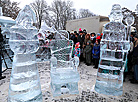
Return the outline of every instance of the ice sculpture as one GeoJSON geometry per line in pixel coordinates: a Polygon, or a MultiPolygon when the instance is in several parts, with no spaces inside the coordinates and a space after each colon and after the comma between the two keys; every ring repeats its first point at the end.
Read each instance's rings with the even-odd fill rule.
{"type": "Polygon", "coordinates": [[[36,53],[37,61],[41,61],[41,60],[45,61],[50,59],[51,51],[50,53],[49,42],[52,38],[53,40],[53,33],[51,31],[53,30],[51,28],[47,26],[45,22],[42,22],[42,25],[38,33],[39,44],[39,48],[36,53]]]}
{"type": "Polygon", "coordinates": [[[69,39],[69,33],[65,30],[58,30],[58,31],[60,34],[68,39],[69,39]]]}
{"type": "Polygon", "coordinates": [[[95,91],[108,95],[113,95],[118,96],[123,94],[123,74],[126,62],[126,56],[130,46],[129,45],[129,39],[126,39],[126,32],[125,27],[122,22],[122,17],[123,19],[121,7],[119,4],[115,4],[112,6],[112,10],[110,14],[110,22],[106,24],[104,28],[103,37],[100,44],[101,44],[100,57],[99,65],[95,87],[95,91]]]}
{"type": "Polygon", "coordinates": [[[50,70],[51,78],[51,88],[53,95],[54,96],[58,96],[64,94],[77,94],[79,93],[78,88],[78,83],[79,79],[80,79],[78,71],[77,73],[77,68],[79,64],[79,59],[78,57],[74,57],[73,59],[71,58],[73,45],[73,42],[69,40],[52,40],[50,43],[52,56],[50,60],[51,62],[51,72],[50,70]]]}
{"type": "Polygon", "coordinates": [[[1,15],[3,14],[2,11],[2,7],[0,7],[0,25],[2,30],[1,34],[2,33],[4,40],[4,41],[0,43],[0,46],[4,45],[3,46],[1,50],[0,48],[1,52],[0,57],[2,57],[2,63],[1,62],[0,64],[2,64],[2,69],[0,67],[0,75],[1,73],[1,72],[7,70],[7,69],[12,67],[13,54],[14,54],[12,50],[10,48],[8,43],[9,41],[10,30],[9,32],[10,27],[14,25],[16,23],[15,20],[12,19],[12,18],[1,15]]]}
{"type": "Polygon", "coordinates": [[[17,22],[15,26],[11,27],[11,33],[9,42],[10,46],[13,51],[15,55],[14,56],[10,81],[9,87],[8,102],[42,102],[42,94],[41,90],[40,83],[39,75],[36,63],[36,59],[35,52],[37,51],[38,47],[37,29],[33,26],[32,25],[35,20],[35,15],[29,5],[26,5],[19,13],[17,19],[16,17],[16,22],[17,22]]]}
{"type": "Polygon", "coordinates": [[[134,16],[130,13],[129,12],[126,16],[125,23],[126,21],[127,27],[127,36],[126,37],[128,38],[125,38],[130,40],[131,29],[131,25],[135,24],[134,23],[134,16]]]}
{"type": "Polygon", "coordinates": [[[57,31],[54,27],[55,26],[49,27],[48,26],[45,22],[42,22],[41,27],[38,33],[39,43],[39,48],[36,54],[37,58],[37,61],[45,61],[50,59],[51,55],[50,49],[49,46],[49,42],[53,39],[57,40],[64,39],[69,40],[69,35],[67,31],[65,30],[61,30],[57,31]]]}

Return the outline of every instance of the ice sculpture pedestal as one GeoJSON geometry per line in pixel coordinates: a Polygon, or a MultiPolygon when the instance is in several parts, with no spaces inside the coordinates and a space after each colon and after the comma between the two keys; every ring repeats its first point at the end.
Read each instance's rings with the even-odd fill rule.
{"type": "Polygon", "coordinates": [[[18,54],[14,56],[13,62],[13,66],[11,74],[10,84],[9,89],[9,93],[8,102],[42,102],[42,95],[40,85],[39,81],[40,82],[38,74],[38,68],[37,70],[36,60],[35,62],[36,58],[35,53],[30,53],[28,54],[18,54]]]}

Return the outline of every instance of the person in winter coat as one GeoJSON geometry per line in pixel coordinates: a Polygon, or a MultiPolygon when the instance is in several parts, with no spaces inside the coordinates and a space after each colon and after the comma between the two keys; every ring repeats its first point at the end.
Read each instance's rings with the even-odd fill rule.
{"type": "MultiPolygon", "coordinates": [[[[92,41],[91,40],[90,34],[86,34],[85,37],[85,39],[83,43],[83,57],[86,62],[86,55],[84,54],[86,54],[85,50],[86,51],[85,49],[88,41],[92,41]]],[[[92,44],[92,43],[91,42],[91,44],[92,44]]]]}
{"type": "Polygon", "coordinates": [[[87,33],[86,29],[83,30],[83,35],[86,35],[87,33]]]}
{"type": "Polygon", "coordinates": [[[70,35],[71,33],[70,40],[74,40],[75,36],[73,31],[71,31],[70,35]]]}
{"type": "MultiPolygon", "coordinates": [[[[132,61],[133,49],[133,44],[134,40],[133,36],[134,38],[134,34],[135,33],[131,32],[130,39],[130,50],[128,52],[126,64],[124,74],[124,82],[128,74],[132,73],[133,67],[132,61]]],[[[131,80],[131,79],[130,78],[130,80],[131,80]]]]}
{"type": "Polygon", "coordinates": [[[98,33],[97,34],[96,40],[99,42],[99,45],[102,38],[103,34],[102,32],[102,34],[98,33]]]}
{"type": "Polygon", "coordinates": [[[91,65],[92,55],[91,57],[92,53],[92,49],[91,42],[90,39],[87,43],[86,47],[85,48],[85,55],[86,59],[85,57],[86,61],[86,65],[89,65],[87,66],[91,65]]]}
{"type": "Polygon", "coordinates": [[[85,37],[85,35],[83,35],[83,31],[79,31],[80,36],[79,34],[78,38],[78,42],[80,42],[80,47],[81,51],[80,60],[83,61],[84,60],[83,57],[83,44],[85,37]]]}
{"type": "Polygon", "coordinates": [[[75,45],[75,47],[73,51],[73,56],[78,56],[80,58],[81,51],[80,48],[80,43],[78,41],[75,45]]]}
{"type": "Polygon", "coordinates": [[[95,67],[93,68],[98,68],[99,61],[100,55],[100,45],[98,41],[97,42],[97,39],[95,43],[92,51],[94,62],[95,67]]]}
{"type": "Polygon", "coordinates": [[[83,35],[83,31],[79,31],[78,42],[80,42],[80,48],[82,49],[83,44],[85,37],[85,35],[83,35]]]}
{"type": "Polygon", "coordinates": [[[76,32],[74,40],[72,41],[74,41],[74,45],[78,42],[78,38],[79,34],[77,33],[76,32]]]}
{"type": "Polygon", "coordinates": [[[138,83],[138,34],[134,36],[134,42],[133,55],[133,59],[132,57],[133,61],[132,64],[133,62],[134,74],[134,79],[130,81],[132,82],[130,83],[138,83]]]}

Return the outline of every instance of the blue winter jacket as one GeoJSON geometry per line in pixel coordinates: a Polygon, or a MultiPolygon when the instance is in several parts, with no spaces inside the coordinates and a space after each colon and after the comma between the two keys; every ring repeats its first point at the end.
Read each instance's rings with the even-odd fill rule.
{"type": "Polygon", "coordinates": [[[98,59],[100,56],[100,44],[96,45],[96,43],[95,43],[92,51],[93,57],[94,58],[98,59]]]}

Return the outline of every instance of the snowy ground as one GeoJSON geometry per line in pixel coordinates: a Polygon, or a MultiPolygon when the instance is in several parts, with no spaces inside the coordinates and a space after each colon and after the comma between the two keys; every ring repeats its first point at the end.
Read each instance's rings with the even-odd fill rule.
{"type": "MultiPolygon", "coordinates": [[[[40,76],[41,86],[43,97],[43,102],[138,102],[138,84],[131,84],[128,80],[128,78],[124,84],[124,91],[123,95],[118,97],[116,96],[108,96],[100,94],[94,91],[94,87],[96,79],[97,69],[94,69],[93,66],[88,66],[83,63],[84,62],[80,63],[78,70],[80,74],[81,79],[80,79],[78,87],[79,87],[79,94],[77,95],[63,95],[59,97],[53,97],[51,92],[50,85],[50,69],[48,61],[43,63],[38,63],[38,67],[40,76]]],[[[1,80],[0,81],[0,102],[7,102],[8,90],[10,78],[10,74],[11,70],[9,69],[2,74],[6,76],[6,78],[1,80]]]]}

